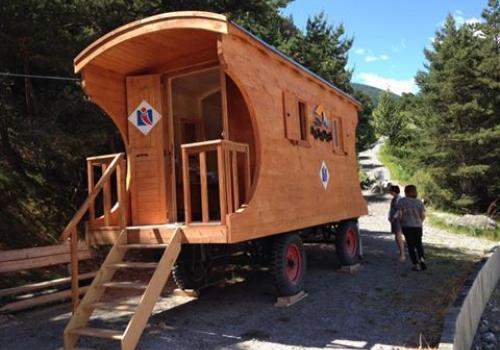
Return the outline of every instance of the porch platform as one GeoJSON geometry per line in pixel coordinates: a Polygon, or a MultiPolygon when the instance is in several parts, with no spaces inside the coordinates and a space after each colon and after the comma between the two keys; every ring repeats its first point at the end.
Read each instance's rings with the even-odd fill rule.
{"type": "MultiPolygon", "coordinates": [[[[161,244],[168,243],[172,236],[176,228],[180,227],[183,233],[182,243],[197,244],[219,243],[221,244],[228,243],[227,226],[217,222],[200,223],[192,222],[187,225],[183,223],[178,223],[151,225],[131,226],[127,226],[128,244],[152,244],[156,243],[161,244]]],[[[86,240],[89,245],[105,245],[114,244],[119,235],[120,231],[119,226],[105,226],[100,228],[86,231],[86,240]]]]}

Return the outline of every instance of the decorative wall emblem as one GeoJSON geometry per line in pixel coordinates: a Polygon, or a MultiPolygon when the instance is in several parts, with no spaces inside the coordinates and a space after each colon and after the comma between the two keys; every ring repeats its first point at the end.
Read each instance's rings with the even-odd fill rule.
{"type": "Polygon", "coordinates": [[[147,135],[150,131],[156,124],[161,118],[161,114],[156,111],[147,101],[143,100],[135,109],[129,116],[128,119],[131,123],[145,135],[147,135]]]}
{"type": "Polygon", "coordinates": [[[319,174],[321,182],[325,190],[326,190],[328,185],[330,176],[329,171],[324,161],[322,161],[319,174]]]}
{"type": "Polygon", "coordinates": [[[313,124],[311,126],[311,133],[315,139],[318,139],[322,141],[328,142],[332,140],[332,135],[331,124],[326,115],[325,109],[321,104],[315,107],[313,112],[314,118],[313,124]]]}

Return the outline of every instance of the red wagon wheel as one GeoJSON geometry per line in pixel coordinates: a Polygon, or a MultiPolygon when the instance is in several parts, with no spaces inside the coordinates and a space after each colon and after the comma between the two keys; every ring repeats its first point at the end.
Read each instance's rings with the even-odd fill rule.
{"type": "Polygon", "coordinates": [[[335,241],[337,254],[341,264],[344,265],[352,265],[356,264],[359,260],[360,250],[360,241],[357,222],[353,220],[343,222],[339,225],[336,231],[335,241]]]}
{"type": "Polygon", "coordinates": [[[271,264],[272,272],[279,295],[286,296],[297,294],[303,289],[303,285],[306,268],[306,258],[304,248],[300,236],[296,234],[286,234],[275,237],[274,241],[271,264]]]}

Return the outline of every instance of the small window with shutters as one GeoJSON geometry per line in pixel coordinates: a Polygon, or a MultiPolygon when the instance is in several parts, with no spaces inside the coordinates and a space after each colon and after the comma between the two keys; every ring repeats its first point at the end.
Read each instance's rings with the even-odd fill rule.
{"type": "Polygon", "coordinates": [[[283,91],[283,98],[284,121],[285,131],[285,137],[294,144],[301,146],[310,147],[309,143],[307,142],[308,136],[307,104],[303,101],[297,98],[297,96],[287,91],[283,91]]]}
{"type": "Polygon", "coordinates": [[[346,154],[344,150],[344,137],[342,127],[342,121],[339,117],[334,117],[332,120],[332,137],[333,149],[334,153],[341,154],[345,155],[346,154]]]}

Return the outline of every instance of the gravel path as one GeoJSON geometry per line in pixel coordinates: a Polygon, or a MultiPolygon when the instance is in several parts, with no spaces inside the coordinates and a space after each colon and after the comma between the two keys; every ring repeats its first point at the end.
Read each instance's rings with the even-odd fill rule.
{"type": "MultiPolygon", "coordinates": [[[[434,346],[438,343],[444,316],[457,291],[482,254],[493,246],[493,242],[452,234],[426,226],[424,236],[429,270],[417,273],[410,271],[410,262],[400,263],[397,259],[396,246],[388,230],[386,215],[390,197],[366,195],[371,215],[361,218],[360,224],[364,248],[362,268],[354,275],[338,272],[340,266],[332,246],[324,245],[308,245],[308,274],[305,288],[309,296],[299,303],[288,308],[274,308],[274,291],[269,274],[264,271],[242,271],[239,278],[245,282],[230,284],[223,288],[214,287],[204,291],[199,299],[169,295],[160,300],[137,349],[159,350],[165,349],[398,349],[434,346]]],[[[62,333],[69,316],[67,303],[0,318],[0,349],[55,349],[62,345],[62,333]]],[[[119,328],[124,327],[124,315],[107,313],[98,315],[119,328]]],[[[362,154],[363,164],[373,170],[379,167],[373,152],[362,154]]],[[[109,348],[107,342],[88,340],[80,343],[87,347],[109,348]]]]}

